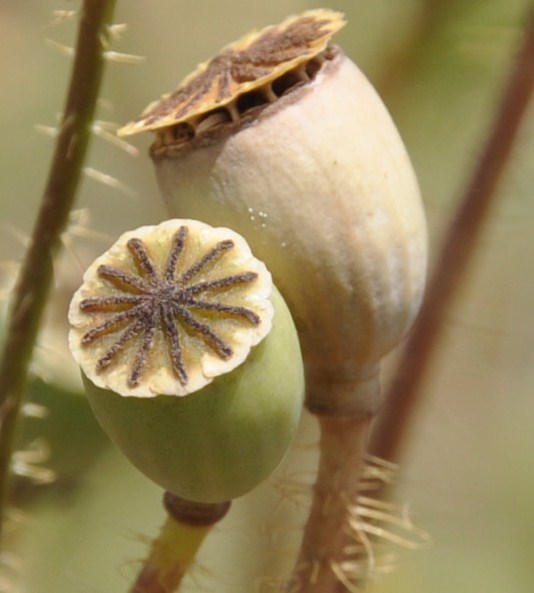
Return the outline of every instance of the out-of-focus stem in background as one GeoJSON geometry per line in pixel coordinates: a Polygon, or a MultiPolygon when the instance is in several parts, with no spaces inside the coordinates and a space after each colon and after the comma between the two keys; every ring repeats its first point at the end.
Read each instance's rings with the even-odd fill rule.
{"type": "Polygon", "coordinates": [[[7,332],[0,367],[0,517],[3,512],[7,493],[9,469],[16,426],[27,378],[31,358],[53,276],[53,262],[61,244],[61,235],[67,225],[68,217],[76,195],[91,134],[91,129],[104,70],[104,52],[108,45],[109,30],[116,0],[85,0],[80,12],[80,22],[72,73],[65,105],[50,169],[37,218],[15,291],[7,324],[7,332]]]}
{"type": "Polygon", "coordinates": [[[498,195],[499,184],[511,156],[518,133],[531,101],[534,89],[534,5],[527,16],[523,42],[518,52],[481,156],[457,208],[442,248],[435,261],[435,271],[429,283],[425,300],[417,322],[406,345],[386,397],[386,404],[373,430],[370,446],[371,453],[391,461],[398,461],[401,456],[423,396],[424,381],[432,362],[432,357],[441,337],[446,317],[446,312],[465,276],[492,205],[498,195]]]}
{"type": "Polygon", "coordinates": [[[418,61],[421,54],[421,48],[431,39],[447,17],[449,11],[455,4],[454,0],[425,0],[411,28],[410,33],[404,41],[387,60],[384,70],[374,83],[381,96],[388,98],[388,104],[394,97],[396,92],[408,73],[413,69],[414,63],[418,61]]]}

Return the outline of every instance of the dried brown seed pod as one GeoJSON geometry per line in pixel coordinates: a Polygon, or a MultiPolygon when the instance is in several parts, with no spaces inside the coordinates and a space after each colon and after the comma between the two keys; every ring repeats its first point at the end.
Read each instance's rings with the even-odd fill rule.
{"type": "Polygon", "coordinates": [[[326,414],[374,414],[380,405],[377,377],[380,359],[400,341],[412,324],[421,303],[425,280],[427,252],[426,227],[417,181],[401,139],[383,103],[365,77],[339,48],[327,45],[330,38],[344,23],[341,14],[326,10],[314,10],[249,36],[227,48],[183,82],[179,89],[151,106],[136,120],[121,130],[125,134],[151,129],[156,135],[151,151],[160,187],[172,216],[189,216],[232,227],[246,237],[256,254],[267,263],[292,312],[298,328],[306,366],[308,408],[326,414]]]}

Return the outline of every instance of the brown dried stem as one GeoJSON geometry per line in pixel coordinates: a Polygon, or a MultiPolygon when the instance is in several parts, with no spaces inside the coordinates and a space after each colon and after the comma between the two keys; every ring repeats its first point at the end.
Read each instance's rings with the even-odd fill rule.
{"type": "Polygon", "coordinates": [[[339,416],[318,416],[321,432],[319,469],[314,490],[312,506],[305,530],[299,556],[293,576],[289,584],[289,590],[293,593],[333,593],[340,584],[339,574],[343,572],[342,563],[347,560],[346,549],[348,544],[353,543],[349,525],[351,509],[355,502],[364,460],[370,418],[339,416]]]}
{"type": "Polygon", "coordinates": [[[523,44],[519,51],[481,157],[457,209],[436,265],[419,318],[404,351],[396,374],[387,394],[385,407],[373,432],[370,449],[374,455],[396,462],[400,457],[422,398],[422,388],[435,348],[439,342],[446,318],[446,312],[463,280],[475,250],[491,206],[496,197],[499,184],[511,155],[522,122],[527,112],[534,90],[534,7],[528,17],[523,44]]]}
{"type": "Polygon", "coordinates": [[[61,234],[66,227],[69,213],[75,198],[88,145],[99,91],[103,73],[104,57],[115,0],[86,0],[82,7],[77,44],[70,84],[53,158],[40,209],[31,238],[31,243],[24,260],[11,307],[3,353],[0,363],[0,517],[6,496],[9,468],[15,431],[31,358],[53,275],[53,261],[61,242],[61,234]]]}

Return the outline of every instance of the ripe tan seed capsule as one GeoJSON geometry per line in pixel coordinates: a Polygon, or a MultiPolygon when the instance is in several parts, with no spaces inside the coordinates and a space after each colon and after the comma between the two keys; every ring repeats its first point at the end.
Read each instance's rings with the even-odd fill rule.
{"type": "Polygon", "coordinates": [[[232,227],[248,239],[255,253],[267,263],[290,308],[298,329],[306,365],[307,405],[314,412],[329,414],[373,414],[380,404],[377,376],[380,359],[400,341],[412,324],[421,303],[426,273],[427,245],[425,221],[417,181],[401,139],[383,103],[364,76],[339,48],[326,46],[329,39],[343,24],[340,14],[317,9],[247,37],[226,49],[184,81],[177,91],[152,106],[121,132],[157,131],[151,152],[161,190],[172,216],[191,216],[232,227]]]}

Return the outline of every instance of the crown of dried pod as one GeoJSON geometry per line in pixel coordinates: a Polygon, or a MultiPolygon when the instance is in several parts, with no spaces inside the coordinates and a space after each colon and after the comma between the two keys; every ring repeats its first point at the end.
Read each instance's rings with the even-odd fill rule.
{"type": "Polygon", "coordinates": [[[417,181],[399,135],[380,98],[356,66],[339,48],[328,46],[329,39],[344,23],[341,14],[326,10],[315,10],[248,36],[224,49],[185,80],[176,91],[150,106],[139,118],[121,130],[122,135],[148,130],[157,132],[151,151],[161,191],[173,216],[191,216],[232,227],[246,237],[256,254],[267,263],[290,308],[298,328],[306,366],[307,405],[315,413],[371,415],[380,405],[376,376],[380,360],[402,338],[411,325],[422,300],[426,271],[426,228],[417,181]]]}
{"type": "Polygon", "coordinates": [[[194,220],[171,220],[156,226],[147,226],[125,234],[88,268],[69,308],[71,352],[80,366],[91,405],[103,428],[134,465],[169,492],[193,502],[218,502],[232,499],[250,490],[269,475],[283,457],[297,427],[303,395],[303,370],[296,331],[286,305],[274,287],[265,265],[253,257],[243,237],[226,228],[214,228],[194,220]]]}

